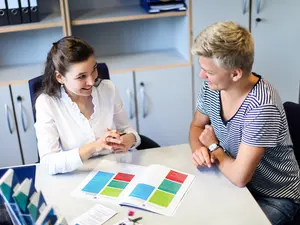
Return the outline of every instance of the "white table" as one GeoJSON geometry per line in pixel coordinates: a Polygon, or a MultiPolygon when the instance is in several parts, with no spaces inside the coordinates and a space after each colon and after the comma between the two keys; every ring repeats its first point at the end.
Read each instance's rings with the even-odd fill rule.
{"type": "MultiPolygon", "coordinates": [[[[142,225],[184,225],[193,224],[205,225],[209,224],[218,225],[262,225],[270,223],[256,202],[251,195],[247,188],[239,188],[230,183],[217,168],[196,170],[191,161],[191,153],[189,145],[181,145],[131,152],[124,156],[113,154],[88,160],[82,168],[71,173],[52,176],[48,175],[41,166],[37,165],[36,182],[36,187],[43,192],[47,202],[54,206],[69,222],[92,207],[99,202],[95,199],[94,201],[71,197],[70,193],[78,186],[101,160],[115,160],[124,162],[125,158],[128,163],[141,165],[160,164],[195,175],[195,180],[173,217],[164,216],[140,210],[136,210],[136,216],[143,216],[142,225]]],[[[126,217],[130,208],[117,205],[107,202],[100,203],[118,212],[118,214],[104,224],[113,224],[126,217]]]]}

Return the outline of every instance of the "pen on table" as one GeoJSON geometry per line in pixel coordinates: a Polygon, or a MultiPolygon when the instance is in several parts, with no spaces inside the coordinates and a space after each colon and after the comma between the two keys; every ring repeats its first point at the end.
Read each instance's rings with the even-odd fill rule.
{"type": "MultiPolygon", "coordinates": [[[[128,133],[120,133],[119,135],[120,137],[126,135],[128,133]]],[[[114,138],[115,140],[115,137],[111,137],[114,138]]]]}

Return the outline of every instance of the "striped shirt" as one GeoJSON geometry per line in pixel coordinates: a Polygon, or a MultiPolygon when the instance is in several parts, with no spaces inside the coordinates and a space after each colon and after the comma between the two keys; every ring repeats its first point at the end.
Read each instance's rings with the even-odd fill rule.
{"type": "Polygon", "coordinates": [[[277,91],[267,82],[259,76],[259,80],[249,93],[236,113],[230,120],[224,121],[221,116],[221,104],[220,91],[214,91],[209,89],[206,80],[198,94],[197,109],[203,114],[209,116],[211,124],[218,139],[221,146],[229,152],[233,158],[236,158],[241,142],[250,146],[262,147],[265,148],[264,155],[259,163],[251,180],[248,185],[249,190],[261,195],[269,197],[281,198],[300,199],[300,174],[299,167],[294,154],[286,117],[284,109],[277,91]]]}

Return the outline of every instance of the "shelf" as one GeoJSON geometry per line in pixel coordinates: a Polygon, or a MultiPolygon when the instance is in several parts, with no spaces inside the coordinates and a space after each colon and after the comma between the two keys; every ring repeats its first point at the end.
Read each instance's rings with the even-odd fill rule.
{"type": "MultiPolygon", "coordinates": [[[[156,51],[139,53],[123,55],[103,57],[96,57],[97,62],[105,62],[109,68],[110,74],[123,73],[135,71],[142,71],[156,69],[185,66],[189,66],[190,64],[178,51],[174,50],[169,50],[165,51],[156,51]]],[[[18,84],[27,83],[29,79],[36,77],[42,74],[44,69],[44,63],[39,64],[23,65],[16,66],[0,67],[0,86],[11,84],[18,84]]]]}
{"type": "Polygon", "coordinates": [[[25,65],[14,66],[0,67],[0,86],[11,84],[16,84],[27,83],[28,81],[29,80],[42,74],[44,69],[44,65],[42,62],[41,64],[37,64],[25,65]]]}
{"type": "Polygon", "coordinates": [[[181,66],[189,66],[190,64],[178,51],[174,50],[166,50],[164,51],[155,51],[139,53],[122,55],[103,57],[98,57],[96,62],[104,62],[107,64],[111,74],[116,73],[120,73],[134,71],[141,71],[155,69],[174,67],[181,66]]]}
{"type": "Polygon", "coordinates": [[[14,25],[1,26],[0,29],[0,33],[4,33],[22,31],[33,30],[50,28],[57,27],[62,27],[63,25],[62,19],[60,13],[52,13],[54,14],[43,15],[45,16],[41,15],[42,20],[39,22],[22,24],[14,25]]]}
{"type": "Polygon", "coordinates": [[[156,18],[169,17],[180,16],[184,16],[187,14],[186,11],[178,11],[153,14],[148,14],[139,4],[134,6],[126,6],[109,8],[105,8],[93,10],[83,11],[72,12],[72,22],[71,20],[72,25],[80,25],[95,24],[102,23],[115,22],[135,20],[149,19],[156,18]]]}

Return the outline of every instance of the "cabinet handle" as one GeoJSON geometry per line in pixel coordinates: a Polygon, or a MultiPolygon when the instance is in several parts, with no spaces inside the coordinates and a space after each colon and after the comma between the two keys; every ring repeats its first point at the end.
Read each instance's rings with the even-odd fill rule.
{"type": "Polygon", "coordinates": [[[261,0],[256,0],[256,13],[259,14],[260,12],[261,4],[261,0]]]}
{"type": "Polygon", "coordinates": [[[140,85],[140,92],[142,103],[143,114],[143,118],[146,118],[147,114],[146,98],[144,97],[146,97],[145,94],[145,86],[143,82],[141,82],[140,85]]]}
{"type": "Polygon", "coordinates": [[[247,6],[247,4],[248,0],[243,0],[242,3],[243,7],[242,5],[243,9],[242,7],[242,13],[245,14],[246,14],[247,6]]]}
{"type": "Polygon", "coordinates": [[[133,119],[134,115],[133,114],[133,110],[132,95],[130,89],[127,89],[126,91],[128,99],[129,109],[129,118],[132,119],[133,119]]]}
{"type": "Polygon", "coordinates": [[[257,26],[259,22],[263,21],[262,20],[261,18],[256,18],[255,21],[255,25],[257,26]]]}
{"type": "Polygon", "coordinates": [[[22,103],[22,98],[23,97],[19,96],[18,95],[17,100],[19,104],[20,110],[21,120],[24,133],[25,131],[26,133],[26,129],[25,120],[24,111],[22,103]]]}
{"type": "Polygon", "coordinates": [[[11,135],[13,133],[11,124],[10,120],[10,116],[8,108],[8,105],[6,104],[4,105],[5,109],[5,113],[7,120],[8,128],[11,135]]]}

